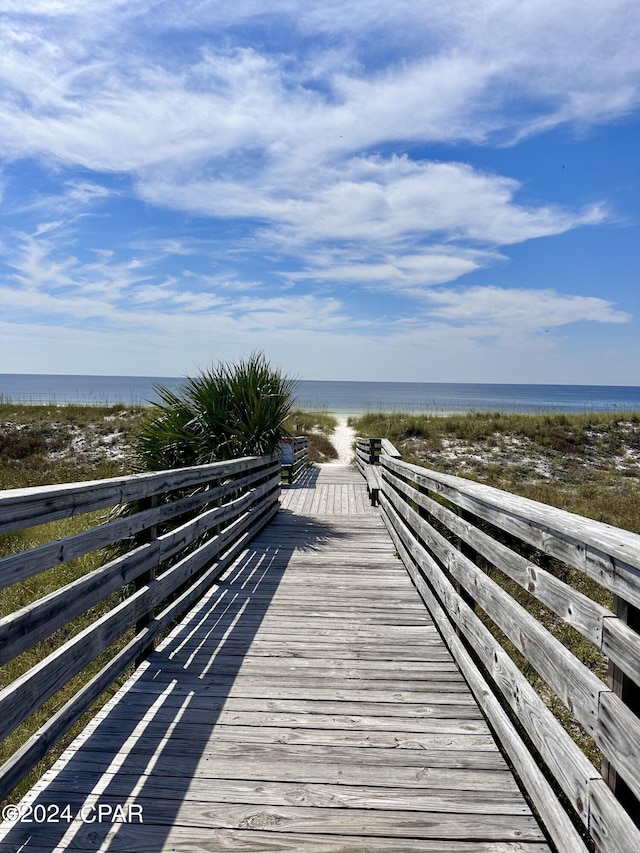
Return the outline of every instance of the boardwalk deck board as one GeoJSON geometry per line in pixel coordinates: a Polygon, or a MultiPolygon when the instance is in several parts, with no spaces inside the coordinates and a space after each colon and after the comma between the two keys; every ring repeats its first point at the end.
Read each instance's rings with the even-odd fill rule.
{"type": "Polygon", "coordinates": [[[111,849],[129,853],[159,853],[163,851],[386,851],[413,853],[547,853],[549,847],[465,682],[398,558],[377,510],[368,504],[365,482],[356,471],[339,465],[307,470],[297,484],[283,491],[279,515],[89,725],[29,795],[33,804],[135,803],[143,809],[144,823],[17,824],[0,842],[0,853],[111,849]]]}

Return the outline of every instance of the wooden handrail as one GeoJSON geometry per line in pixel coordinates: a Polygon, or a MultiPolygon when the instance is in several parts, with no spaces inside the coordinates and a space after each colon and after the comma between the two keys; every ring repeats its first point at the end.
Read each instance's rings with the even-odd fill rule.
{"type": "Polygon", "coordinates": [[[640,685],[640,634],[619,615],[625,608],[608,609],[566,583],[552,571],[549,557],[580,570],[632,608],[640,606],[640,539],[638,535],[484,485],[403,462],[391,444],[358,439],[359,467],[378,462],[381,474],[379,504],[398,551],[521,778],[551,837],[562,851],[587,849],[572,828],[557,796],[545,782],[535,764],[540,759],[573,808],[573,818],[581,820],[599,850],[620,853],[640,849],[640,832],[630,817],[640,800],[640,708],[627,702],[626,694],[637,695],[637,691],[614,690],[594,675],[564,645],[487,573],[486,566],[510,578],[609,657],[625,679],[640,685]],[[587,731],[632,794],[626,810],[599,770],[588,760],[540,698],[496,636],[505,635],[587,731]],[[371,446],[380,447],[378,458],[371,461],[371,446]],[[495,633],[487,628],[487,619],[500,630],[495,633]],[[504,705],[511,709],[510,720],[505,716],[504,705]]]}
{"type": "Polygon", "coordinates": [[[282,480],[284,484],[292,484],[300,474],[310,464],[309,455],[309,440],[307,436],[292,436],[280,442],[280,453],[282,480]]]}
{"type": "Polygon", "coordinates": [[[153,641],[213,584],[257,532],[277,512],[280,481],[280,464],[276,455],[241,459],[190,468],[95,481],[0,492],[0,531],[17,530],[99,509],[128,503],[132,513],[54,542],[0,559],[0,587],[6,587],[71,559],[122,541],[129,545],[98,568],[0,620],[0,664],[6,664],[39,641],[46,639],[118,590],[125,598],[0,691],[0,738],[5,738],[122,636],[133,630],[133,638],[0,768],[0,799],[4,798],[119,675],[151,648],[153,641]],[[158,505],[142,509],[148,497],[158,505]]]}

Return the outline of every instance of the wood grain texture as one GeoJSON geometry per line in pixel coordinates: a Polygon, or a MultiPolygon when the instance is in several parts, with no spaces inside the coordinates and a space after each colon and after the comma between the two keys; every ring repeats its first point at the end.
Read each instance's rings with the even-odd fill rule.
{"type": "Polygon", "coordinates": [[[401,494],[425,509],[436,519],[446,525],[449,530],[538,599],[595,644],[602,646],[603,622],[605,618],[615,617],[612,611],[600,605],[510,548],[480,530],[469,521],[462,519],[458,515],[417,490],[390,472],[386,472],[385,478],[390,485],[401,494]]]}
{"type": "Polygon", "coordinates": [[[417,541],[399,518],[393,518],[394,508],[383,496],[383,508],[392,520],[393,529],[411,559],[420,569],[420,573],[414,576],[415,583],[423,596],[428,599],[431,585],[442,607],[461,634],[469,643],[529,736],[553,775],[584,823],[588,824],[588,781],[597,775],[597,771],[557,721],[505,651],[441,571],[431,556],[417,541]]]}
{"type": "MultiPolygon", "coordinates": [[[[637,798],[640,794],[639,753],[640,726],[637,715],[576,659],[470,559],[469,547],[459,550],[462,542],[507,574],[608,653],[614,661],[637,681],[639,634],[611,612],[580,595],[506,546],[495,541],[468,520],[472,514],[593,575],[604,587],[625,589],[631,601],[638,593],[637,554],[629,548],[640,537],[545,507],[479,485],[383,458],[383,484],[380,503],[398,549],[431,613],[440,615],[438,624],[452,650],[458,648],[460,635],[473,650],[523,726],[594,839],[599,851],[640,850],[640,832],[630,824],[626,811],[597,771],[571,742],[503,650],[478,619],[468,604],[478,603],[551,686],[587,730],[637,798]],[[464,519],[416,488],[415,484],[465,509],[464,519]],[[443,523],[457,539],[451,541],[441,533],[443,523]],[[590,556],[598,551],[599,569],[590,556]],[[583,533],[584,542],[572,537],[583,533]],[[458,591],[448,578],[458,581],[458,591]]],[[[525,783],[549,831],[562,850],[561,813],[554,793],[538,800],[539,788],[526,764],[527,749],[522,742],[520,749],[508,730],[496,724],[490,710],[491,693],[488,684],[475,692],[479,702],[497,729],[507,750],[512,740],[511,760],[525,775],[525,783]]],[[[462,664],[467,650],[460,646],[454,657],[462,664]]],[[[463,665],[466,678],[474,681],[463,665]]]]}
{"type": "Polygon", "coordinates": [[[137,624],[143,616],[162,603],[197,572],[213,561],[243,533],[253,525],[254,521],[272,502],[267,494],[253,509],[242,514],[220,533],[211,537],[195,551],[189,554],[157,578],[151,581],[46,657],[0,692],[0,737],[4,738],[87,665],[93,661],[127,630],[137,624]]]}
{"type": "Polygon", "coordinates": [[[606,686],[561,643],[503,589],[462,554],[412,508],[391,491],[388,500],[414,533],[418,533],[430,552],[437,556],[464,588],[511,640],[517,648],[542,676],[592,736],[596,732],[599,696],[606,686]]]}
{"type": "Polygon", "coordinates": [[[179,553],[188,545],[214,527],[227,525],[275,489],[278,481],[276,475],[225,504],[205,510],[193,519],[112,561],[13,614],[0,620],[0,664],[4,663],[64,626],[73,619],[158,564],[179,553]]]}
{"type": "Polygon", "coordinates": [[[104,666],[95,676],[40,728],[0,768],[0,799],[4,799],[29,771],[115,680],[119,676],[150,647],[156,637],[164,631],[206,592],[218,577],[244,549],[248,543],[264,524],[268,523],[276,512],[273,505],[242,534],[228,551],[202,574],[199,579],[145,626],[143,630],[104,666]]]}
{"type": "MultiPolygon", "coordinates": [[[[548,853],[549,848],[465,682],[423,606],[377,511],[368,506],[365,482],[354,469],[328,466],[303,473],[298,483],[283,491],[280,513],[224,572],[71,747],[29,795],[31,803],[59,802],[62,795],[81,805],[92,794],[104,802],[133,801],[144,806],[145,826],[30,825],[28,850],[38,851],[108,846],[138,853],[175,850],[424,851],[447,853],[548,853]]],[[[0,839],[0,853],[27,840],[27,828],[19,824],[0,839]]]]}
{"type": "Polygon", "coordinates": [[[148,474],[139,474],[101,480],[3,491],[0,495],[0,533],[6,533],[27,527],[81,514],[101,508],[114,506],[172,491],[207,484],[216,484],[226,477],[235,477],[247,472],[269,469],[277,470],[278,464],[276,457],[246,457],[235,460],[148,474]]]}
{"type": "Polygon", "coordinates": [[[586,853],[587,848],[534,758],[524,744],[520,735],[492,691],[486,680],[457,634],[455,626],[441,605],[431,587],[424,582],[418,567],[405,547],[396,529],[391,527],[392,536],[413,580],[434,617],[448,645],[452,650],[478,702],[493,727],[534,804],[549,835],[563,853],[586,853]]]}
{"type": "Polygon", "coordinates": [[[208,504],[214,505],[232,493],[247,489],[275,473],[277,469],[273,464],[270,468],[236,478],[222,485],[210,487],[183,498],[115,520],[111,521],[67,537],[0,559],[0,589],[41,572],[47,569],[132,536],[184,513],[192,512],[208,504]]]}
{"type": "Polygon", "coordinates": [[[613,592],[640,608],[640,535],[599,522],[488,486],[462,478],[436,472],[383,456],[382,463],[383,467],[408,478],[545,552],[579,569],[613,592]]]}

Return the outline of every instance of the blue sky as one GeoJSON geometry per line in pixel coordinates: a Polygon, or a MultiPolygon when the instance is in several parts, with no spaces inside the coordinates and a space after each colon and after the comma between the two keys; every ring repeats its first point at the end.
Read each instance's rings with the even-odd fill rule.
{"type": "Polygon", "coordinates": [[[636,0],[273,0],[166,0],[0,0],[0,372],[72,373],[177,376],[260,349],[285,371],[305,379],[640,384],[639,182],[640,7],[636,0]]]}

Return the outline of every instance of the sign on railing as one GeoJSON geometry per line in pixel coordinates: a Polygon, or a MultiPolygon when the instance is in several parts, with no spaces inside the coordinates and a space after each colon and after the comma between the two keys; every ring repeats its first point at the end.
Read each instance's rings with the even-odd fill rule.
{"type": "Polygon", "coordinates": [[[309,441],[307,436],[289,436],[280,441],[279,446],[282,480],[286,484],[291,484],[309,464],[309,458],[308,447],[309,441]]]}

